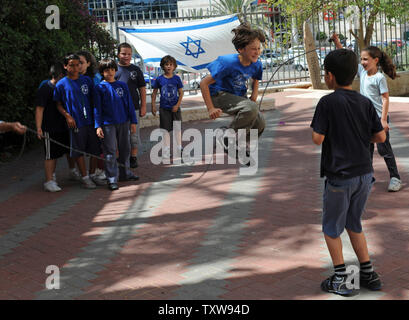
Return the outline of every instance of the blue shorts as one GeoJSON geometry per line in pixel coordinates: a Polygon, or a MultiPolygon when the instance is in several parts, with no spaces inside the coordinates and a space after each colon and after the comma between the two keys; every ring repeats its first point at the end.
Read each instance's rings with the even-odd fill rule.
{"type": "MultiPolygon", "coordinates": [[[[92,125],[74,129],[70,129],[70,140],[71,148],[84,152],[94,155],[98,156],[102,153],[101,150],[101,142],[96,134],[96,130],[92,125]]],[[[83,154],[79,152],[75,151],[71,149],[70,154],[71,158],[77,158],[83,156],[83,154]]]]}
{"type": "Polygon", "coordinates": [[[361,218],[374,181],[372,173],[364,175],[348,179],[326,179],[323,197],[323,206],[322,229],[325,234],[333,238],[337,238],[341,235],[345,228],[356,233],[362,233],[361,218]]]}

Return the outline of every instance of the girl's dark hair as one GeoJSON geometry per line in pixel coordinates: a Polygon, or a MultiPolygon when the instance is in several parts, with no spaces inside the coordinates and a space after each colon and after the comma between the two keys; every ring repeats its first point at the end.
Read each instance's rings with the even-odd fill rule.
{"type": "Polygon", "coordinates": [[[115,69],[116,72],[118,69],[117,64],[114,59],[106,58],[102,60],[101,60],[99,64],[99,72],[103,78],[103,71],[107,69],[115,69]]]}
{"type": "Polygon", "coordinates": [[[50,69],[49,74],[51,77],[51,78],[56,79],[61,75],[64,75],[64,70],[63,66],[61,62],[55,62],[55,63],[51,65],[50,69]]]}
{"type": "Polygon", "coordinates": [[[97,62],[95,58],[90,52],[86,51],[80,51],[76,53],[79,56],[81,56],[85,57],[86,61],[90,63],[90,65],[91,66],[87,67],[86,73],[83,75],[88,76],[92,79],[93,79],[97,71],[97,62]]]}
{"type": "Polygon", "coordinates": [[[170,63],[172,63],[175,67],[176,70],[177,64],[176,59],[173,57],[169,55],[167,55],[163,57],[160,62],[160,66],[163,70],[165,65],[165,64],[170,63]]]}
{"type": "Polygon", "coordinates": [[[378,58],[378,62],[381,67],[383,72],[388,75],[391,79],[395,79],[397,77],[396,72],[396,67],[393,63],[391,58],[384,52],[377,47],[373,46],[370,46],[362,50],[367,52],[373,59],[378,58]]]}
{"type": "Polygon", "coordinates": [[[259,29],[252,29],[249,23],[242,23],[236,28],[231,31],[235,34],[232,40],[232,42],[235,46],[236,50],[245,48],[246,46],[256,39],[257,39],[262,43],[266,42],[266,38],[263,31],[259,29]]]}
{"type": "Polygon", "coordinates": [[[324,60],[324,68],[326,72],[330,72],[333,74],[338,85],[343,86],[347,86],[351,84],[357,72],[358,68],[358,63],[356,54],[352,50],[344,49],[338,49],[332,51],[328,53],[324,60]]]}

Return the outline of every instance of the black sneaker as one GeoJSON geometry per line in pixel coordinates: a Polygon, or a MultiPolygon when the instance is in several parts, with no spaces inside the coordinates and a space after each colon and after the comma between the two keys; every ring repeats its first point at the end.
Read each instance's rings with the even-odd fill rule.
{"type": "Polygon", "coordinates": [[[330,277],[322,282],[321,285],[321,289],[326,292],[333,293],[345,296],[350,296],[353,292],[353,290],[347,288],[347,276],[338,276],[335,274],[330,277]]]}
{"type": "Polygon", "coordinates": [[[130,159],[130,167],[132,168],[136,168],[138,167],[138,163],[137,158],[136,156],[131,156],[130,159]]]}
{"type": "Polygon", "coordinates": [[[377,273],[375,272],[374,271],[368,274],[361,271],[360,274],[360,286],[368,289],[374,291],[380,290],[382,286],[382,284],[379,277],[377,273]]]}
{"type": "Polygon", "coordinates": [[[109,190],[114,191],[114,190],[118,190],[119,188],[117,183],[109,183],[108,186],[109,190]]]}

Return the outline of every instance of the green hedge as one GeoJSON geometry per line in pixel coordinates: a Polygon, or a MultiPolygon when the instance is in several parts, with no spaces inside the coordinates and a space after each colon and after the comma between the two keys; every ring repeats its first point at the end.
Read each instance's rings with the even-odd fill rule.
{"type": "Polygon", "coordinates": [[[0,119],[8,121],[19,121],[34,128],[34,103],[36,91],[40,82],[48,77],[48,68],[54,61],[59,60],[68,53],[75,52],[81,49],[86,49],[92,52],[99,58],[103,56],[114,56],[114,49],[116,42],[104,29],[98,26],[94,18],[89,15],[87,7],[83,5],[84,1],[72,0],[44,0],[40,1],[24,0],[3,0],[0,9],[0,109],[0,119]],[[46,19],[50,15],[46,13],[46,8],[50,5],[55,5],[59,7],[60,13],[60,29],[47,30],[46,19]]]}

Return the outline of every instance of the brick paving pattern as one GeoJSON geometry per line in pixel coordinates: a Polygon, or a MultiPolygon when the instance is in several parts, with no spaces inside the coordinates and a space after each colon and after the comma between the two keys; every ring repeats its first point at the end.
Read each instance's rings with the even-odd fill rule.
{"type": "MultiPolygon", "coordinates": [[[[137,183],[120,183],[120,191],[112,192],[103,187],[86,191],[75,182],[69,181],[66,161],[62,158],[57,165],[57,177],[63,192],[53,194],[42,191],[43,175],[42,149],[29,150],[20,160],[0,166],[0,299],[164,299],[175,300],[208,299],[267,300],[290,299],[409,299],[409,201],[407,183],[409,179],[409,101],[391,99],[391,140],[404,186],[399,193],[387,193],[388,173],[382,158],[376,152],[374,159],[376,181],[363,218],[363,224],[375,268],[382,278],[385,287],[379,293],[362,290],[358,296],[345,298],[321,292],[319,283],[332,272],[331,261],[322,235],[320,222],[323,180],[319,178],[320,148],[313,145],[309,126],[316,103],[323,92],[308,90],[288,90],[267,95],[275,100],[276,110],[263,112],[268,125],[260,141],[259,168],[254,176],[239,176],[239,164],[217,164],[197,162],[193,165],[151,165],[149,158],[149,136],[152,128],[142,128],[143,153],[139,158],[140,167],[135,171],[142,179],[137,183]],[[47,278],[46,267],[56,265],[60,271],[60,289],[48,290],[45,285],[47,278]]],[[[184,123],[183,128],[196,128],[203,133],[206,128],[216,128],[229,122],[227,117],[214,121],[206,120],[184,123]]],[[[343,236],[345,258],[348,264],[358,264],[345,232],[343,236]]],[[[194,106],[201,103],[192,99],[194,106]]]]}

